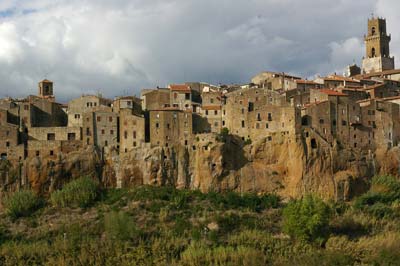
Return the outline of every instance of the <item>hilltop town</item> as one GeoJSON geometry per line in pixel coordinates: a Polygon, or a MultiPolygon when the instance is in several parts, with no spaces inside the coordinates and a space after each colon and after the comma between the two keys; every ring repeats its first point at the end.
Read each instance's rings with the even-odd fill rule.
{"type": "Polygon", "coordinates": [[[0,100],[0,152],[1,158],[0,181],[3,191],[29,186],[43,192],[57,188],[66,179],[84,174],[95,175],[107,186],[121,187],[134,184],[170,184],[180,187],[221,190],[226,189],[284,192],[285,195],[296,196],[308,190],[324,193],[329,197],[346,198],[355,191],[354,185],[380,171],[398,171],[380,161],[398,146],[400,138],[400,69],[396,69],[389,48],[391,37],[387,32],[385,18],[368,19],[368,32],[365,37],[366,53],[361,66],[351,65],[344,76],[335,74],[310,80],[281,72],[261,72],[244,85],[214,85],[198,82],[170,85],[164,88],[143,89],[139,97],[129,96],[107,99],[99,95],[83,95],[65,105],[56,102],[56,85],[50,80],[39,81],[38,94],[21,99],[6,98],[0,100]]]}

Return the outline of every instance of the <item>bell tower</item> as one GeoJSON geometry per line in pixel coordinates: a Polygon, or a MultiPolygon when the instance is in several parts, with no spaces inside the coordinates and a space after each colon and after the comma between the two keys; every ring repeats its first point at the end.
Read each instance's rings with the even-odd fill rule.
{"type": "Polygon", "coordinates": [[[362,72],[366,74],[371,73],[394,69],[394,58],[390,57],[390,53],[389,44],[391,40],[391,36],[387,34],[386,25],[386,20],[382,18],[377,18],[373,17],[368,20],[368,34],[364,36],[365,43],[366,47],[366,56],[363,60],[362,65],[362,72]]]}
{"type": "Polygon", "coordinates": [[[40,81],[38,85],[39,93],[39,97],[44,98],[50,100],[54,100],[53,89],[53,82],[49,80],[45,79],[45,80],[40,81]]]}

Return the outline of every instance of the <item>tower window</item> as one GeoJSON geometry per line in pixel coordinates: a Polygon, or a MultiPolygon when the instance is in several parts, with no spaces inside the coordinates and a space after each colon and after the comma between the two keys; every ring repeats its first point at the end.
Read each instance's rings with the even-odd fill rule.
{"type": "Polygon", "coordinates": [[[375,27],[372,27],[371,30],[371,34],[374,35],[375,35],[376,31],[375,27]]]}
{"type": "Polygon", "coordinates": [[[371,56],[374,57],[376,56],[376,53],[375,48],[372,48],[371,51],[371,56]]]}

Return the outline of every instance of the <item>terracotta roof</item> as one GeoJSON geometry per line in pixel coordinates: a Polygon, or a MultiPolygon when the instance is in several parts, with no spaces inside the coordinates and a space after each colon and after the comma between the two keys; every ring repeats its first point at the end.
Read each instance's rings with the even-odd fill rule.
{"type": "Polygon", "coordinates": [[[348,96],[348,95],[341,92],[336,91],[328,89],[320,89],[322,90],[317,90],[320,92],[326,94],[330,96],[348,96]]]}
{"type": "Polygon", "coordinates": [[[261,74],[271,74],[280,76],[284,76],[283,75],[288,78],[299,79],[301,79],[301,77],[294,76],[283,72],[278,72],[268,71],[264,71],[256,75],[257,76],[261,74]]]}
{"type": "Polygon", "coordinates": [[[359,76],[361,77],[367,78],[370,77],[381,76],[395,74],[400,74],[400,69],[395,69],[391,70],[387,70],[385,71],[372,73],[368,74],[363,74],[359,76]]]}
{"type": "Polygon", "coordinates": [[[400,99],[400,96],[394,96],[390,97],[382,98],[381,100],[387,101],[391,100],[395,100],[400,99]]]}
{"type": "Polygon", "coordinates": [[[152,110],[150,110],[151,112],[156,111],[182,111],[177,107],[163,107],[163,108],[152,110]]]}
{"type": "Polygon", "coordinates": [[[362,89],[366,90],[369,90],[378,88],[383,87],[386,85],[384,84],[375,84],[377,85],[368,86],[362,89]]]}
{"type": "Polygon", "coordinates": [[[221,110],[221,108],[223,107],[219,106],[213,105],[215,106],[201,106],[201,109],[206,110],[221,110]]]}
{"type": "Polygon", "coordinates": [[[304,104],[304,108],[313,107],[311,106],[317,105],[328,102],[327,100],[323,101],[318,101],[307,104],[304,104]]]}
{"type": "Polygon", "coordinates": [[[360,83],[360,81],[355,79],[345,77],[336,75],[333,75],[323,78],[324,80],[333,81],[342,81],[351,82],[360,83]]]}
{"type": "Polygon", "coordinates": [[[321,85],[313,81],[308,80],[304,80],[300,79],[302,80],[295,80],[296,83],[301,84],[308,84],[317,85],[321,85]]]}
{"type": "Polygon", "coordinates": [[[169,88],[173,91],[179,91],[190,92],[191,90],[190,86],[183,84],[171,84],[173,85],[169,85],[169,88]]]}

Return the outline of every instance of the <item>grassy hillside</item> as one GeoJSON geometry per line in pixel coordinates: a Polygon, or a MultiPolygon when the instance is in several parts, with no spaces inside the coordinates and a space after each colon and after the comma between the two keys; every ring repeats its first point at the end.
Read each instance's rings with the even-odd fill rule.
{"type": "Polygon", "coordinates": [[[301,200],[284,203],[276,196],[228,193],[224,194],[212,193],[204,194],[197,191],[178,190],[168,187],[145,187],[117,190],[100,190],[95,182],[84,178],[72,182],[46,199],[39,198],[28,190],[4,196],[0,224],[0,265],[191,265],[337,265],[400,265],[400,182],[393,177],[376,177],[373,181],[369,192],[348,204],[324,202],[316,197],[308,196],[301,200]]]}

